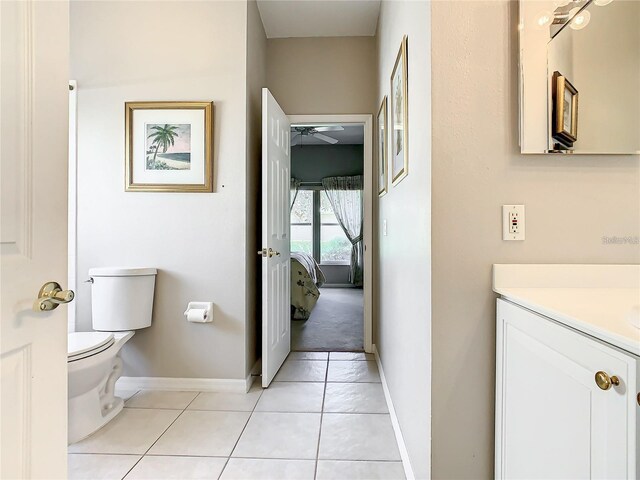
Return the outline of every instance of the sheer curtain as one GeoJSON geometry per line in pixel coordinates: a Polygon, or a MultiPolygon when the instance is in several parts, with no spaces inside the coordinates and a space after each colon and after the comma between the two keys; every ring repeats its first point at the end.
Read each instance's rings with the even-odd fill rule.
{"type": "Polygon", "coordinates": [[[290,210],[291,210],[295,202],[299,189],[301,183],[300,180],[296,179],[293,177],[291,177],[290,182],[290,210]]]}
{"type": "Polygon", "coordinates": [[[352,245],[350,268],[350,282],[357,286],[363,286],[363,260],[364,256],[363,245],[363,176],[345,176],[343,177],[328,177],[323,179],[322,183],[337,219],[345,234],[352,245]]]}

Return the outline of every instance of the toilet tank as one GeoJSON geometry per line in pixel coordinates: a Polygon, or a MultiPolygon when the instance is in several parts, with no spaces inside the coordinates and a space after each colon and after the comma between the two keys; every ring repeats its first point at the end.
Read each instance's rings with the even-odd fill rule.
{"type": "Polygon", "coordinates": [[[93,268],[88,271],[92,282],[91,290],[92,294],[92,321],[93,329],[97,331],[125,331],[145,328],[151,326],[155,282],[157,270],[153,268],[106,267],[108,268],[93,268]]]}

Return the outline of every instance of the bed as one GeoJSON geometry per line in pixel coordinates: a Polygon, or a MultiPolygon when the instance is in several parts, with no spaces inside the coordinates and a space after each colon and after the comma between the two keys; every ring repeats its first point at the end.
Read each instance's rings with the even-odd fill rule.
{"type": "Polygon", "coordinates": [[[306,320],[308,319],[320,296],[319,288],[325,283],[325,277],[322,271],[312,255],[304,252],[291,252],[291,304],[292,318],[296,320],[306,320]]]}

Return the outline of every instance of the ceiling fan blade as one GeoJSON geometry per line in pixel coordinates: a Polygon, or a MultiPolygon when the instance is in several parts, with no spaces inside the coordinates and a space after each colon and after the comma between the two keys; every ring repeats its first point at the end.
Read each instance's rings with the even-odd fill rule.
{"type": "Polygon", "coordinates": [[[320,133],[315,133],[311,135],[315,136],[314,137],[324,141],[333,145],[334,144],[338,143],[338,140],[334,138],[324,135],[320,133]]]}
{"type": "Polygon", "coordinates": [[[345,129],[341,126],[320,126],[322,127],[317,127],[314,129],[318,132],[338,131],[342,131],[345,129]]]}
{"type": "Polygon", "coordinates": [[[294,146],[298,144],[300,140],[301,137],[299,133],[295,133],[291,138],[291,146],[294,146]]]}

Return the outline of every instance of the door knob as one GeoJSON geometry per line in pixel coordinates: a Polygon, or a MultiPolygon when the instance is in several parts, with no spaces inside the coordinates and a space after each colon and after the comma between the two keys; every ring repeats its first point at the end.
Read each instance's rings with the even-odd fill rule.
{"type": "Polygon", "coordinates": [[[270,258],[274,256],[278,256],[281,254],[271,248],[265,249],[267,248],[263,248],[263,249],[257,252],[257,253],[263,257],[268,257],[270,258]]]}
{"type": "Polygon", "coordinates": [[[603,390],[607,390],[611,388],[612,385],[616,385],[616,386],[620,384],[619,378],[616,376],[609,376],[606,372],[602,371],[598,371],[595,375],[595,381],[598,387],[603,390]]]}
{"type": "Polygon", "coordinates": [[[47,311],[54,310],[59,304],[71,302],[75,296],[74,292],[71,290],[62,290],[61,286],[56,282],[48,282],[43,285],[38,294],[38,299],[34,302],[33,309],[36,311],[47,311]]]}

